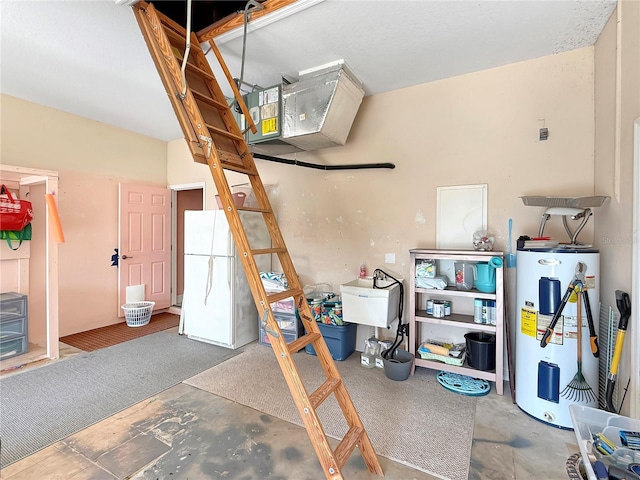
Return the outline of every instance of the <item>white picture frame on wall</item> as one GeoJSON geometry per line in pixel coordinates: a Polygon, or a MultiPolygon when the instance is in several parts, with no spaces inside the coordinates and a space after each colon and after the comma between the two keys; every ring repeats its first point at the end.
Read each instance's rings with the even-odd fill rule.
{"type": "Polygon", "coordinates": [[[487,184],[444,186],[437,187],[436,247],[440,249],[473,250],[473,234],[480,230],[487,230],[487,184]]]}

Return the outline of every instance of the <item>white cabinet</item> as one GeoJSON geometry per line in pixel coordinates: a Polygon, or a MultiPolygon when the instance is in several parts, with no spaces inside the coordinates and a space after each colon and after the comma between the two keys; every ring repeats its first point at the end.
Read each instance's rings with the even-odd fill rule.
{"type": "Polygon", "coordinates": [[[496,268],[495,273],[496,293],[484,293],[475,289],[462,290],[450,285],[443,289],[423,288],[416,288],[416,264],[426,260],[435,260],[437,270],[446,265],[456,262],[469,262],[488,263],[494,256],[503,259],[503,252],[447,250],[413,249],[410,254],[409,325],[409,346],[411,353],[415,355],[415,366],[447,371],[495,382],[498,395],[503,395],[503,371],[504,367],[503,352],[505,343],[504,328],[504,296],[503,267],[496,268]],[[423,340],[423,330],[432,330],[445,327],[455,330],[462,339],[467,332],[486,332],[495,335],[495,370],[483,371],[469,367],[466,359],[462,366],[453,365],[435,360],[422,359],[417,351],[423,340]],[[474,299],[495,300],[495,325],[474,323],[473,304],[474,299]],[[429,299],[451,299],[451,315],[439,318],[426,313],[425,303],[429,299]],[[462,308],[463,303],[466,308],[462,308]]]}

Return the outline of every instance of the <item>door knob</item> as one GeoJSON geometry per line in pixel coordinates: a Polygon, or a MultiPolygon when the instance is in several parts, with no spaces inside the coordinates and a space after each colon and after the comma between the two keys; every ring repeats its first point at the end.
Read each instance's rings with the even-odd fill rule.
{"type": "Polygon", "coordinates": [[[133,257],[125,255],[123,255],[122,258],[123,260],[129,258],[133,258],[133,257]]]}

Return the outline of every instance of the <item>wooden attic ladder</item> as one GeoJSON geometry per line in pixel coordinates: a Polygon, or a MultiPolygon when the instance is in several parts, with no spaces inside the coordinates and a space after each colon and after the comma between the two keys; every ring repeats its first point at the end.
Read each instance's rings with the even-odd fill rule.
{"type": "MultiPolygon", "coordinates": [[[[236,244],[253,297],[277,359],[327,479],[343,479],[341,469],[357,445],[370,472],[384,476],[373,447],[311,312],[250,151],[207,60],[195,34],[191,34],[191,45],[186,68],[186,92],[183,86],[181,66],[185,44],[186,30],[145,2],[139,2],[133,9],[148,47],[164,85],[195,161],[208,164],[236,244]],[[270,304],[293,296],[307,333],[288,345],[271,310],[270,304]],[[335,396],[348,425],[348,431],[335,450],[331,448],[316,410],[331,394],[335,396]],[[314,393],[308,394],[293,359],[293,354],[309,344],[313,345],[327,379],[314,393]],[[255,256],[276,254],[289,285],[289,289],[283,292],[266,294],[255,260],[255,256]],[[240,215],[240,210],[262,216],[271,237],[271,248],[251,249],[240,215]],[[258,207],[235,207],[224,170],[240,173],[247,176],[257,201],[258,207]]],[[[255,127],[231,76],[215,44],[210,40],[210,45],[229,81],[253,131],[255,127]]]]}

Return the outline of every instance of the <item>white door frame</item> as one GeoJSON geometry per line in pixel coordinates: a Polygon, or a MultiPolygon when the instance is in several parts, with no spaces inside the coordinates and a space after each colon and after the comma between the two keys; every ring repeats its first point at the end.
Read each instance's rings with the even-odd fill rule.
{"type": "Polygon", "coordinates": [[[631,391],[630,414],[632,418],[640,418],[640,317],[639,313],[640,305],[640,236],[639,232],[640,226],[640,116],[634,121],[634,150],[633,169],[634,173],[633,196],[633,236],[632,269],[631,318],[630,323],[632,332],[631,353],[632,365],[630,373],[631,382],[630,387],[631,391]]]}
{"type": "MultiPolygon", "coordinates": [[[[46,344],[47,357],[53,359],[59,358],[59,299],[58,246],[53,235],[51,233],[52,213],[47,207],[45,223],[46,224],[45,245],[45,250],[46,278],[45,282],[46,294],[46,328],[47,346],[46,344]]],[[[25,186],[43,184],[46,193],[54,193],[58,192],[58,182],[59,178],[56,171],[54,175],[38,176],[30,176],[22,179],[20,184],[25,186]]],[[[58,203],[58,196],[55,200],[56,207],[58,203]]]]}
{"type": "MultiPolygon", "coordinates": [[[[46,332],[46,358],[55,359],[59,357],[59,291],[58,244],[55,238],[51,233],[50,225],[53,219],[49,208],[45,208],[45,265],[45,299],[46,305],[45,310],[46,332]]],[[[44,184],[46,194],[59,192],[58,183],[59,179],[57,171],[43,170],[24,167],[5,165],[0,164],[0,178],[7,180],[12,179],[18,182],[20,186],[26,186],[44,184]]],[[[41,358],[34,358],[29,361],[39,360],[41,358]]],[[[59,200],[56,196],[56,205],[59,200]]],[[[26,273],[28,279],[28,267],[26,273]]]]}
{"type": "MultiPolygon", "coordinates": [[[[177,192],[180,191],[202,189],[203,195],[202,204],[204,210],[206,203],[206,189],[205,182],[196,182],[194,183],[170,185],[168,187],[171,191],[171,220],[172,224],[171,231],[171,242],[172,246],[177,245],[177,192]]],[[[172,247],[171,258],[172,271],[171,276],[171,304],[176,306],[177,302],[177,249],[172,247]]]]}

